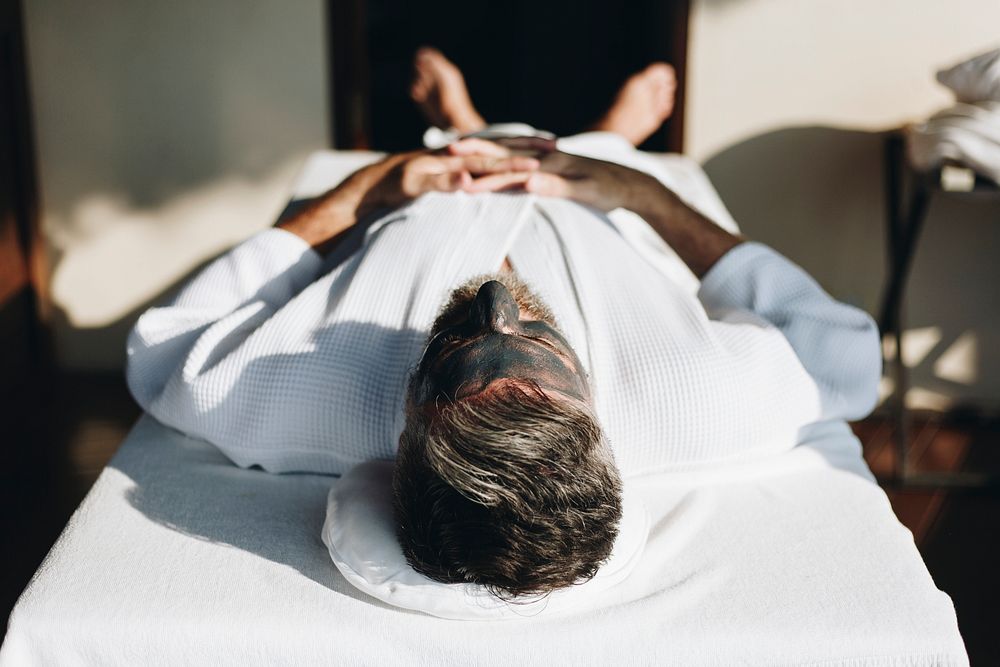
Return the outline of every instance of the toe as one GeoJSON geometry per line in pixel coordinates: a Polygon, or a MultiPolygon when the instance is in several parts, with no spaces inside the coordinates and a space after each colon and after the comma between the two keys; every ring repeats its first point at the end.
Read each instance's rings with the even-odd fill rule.
{"type": "Polygon", "coordinates": [[[415,77],[429,78],[432,74],[433,55],[429,52],[433,50],[425,47],[417,50],[414,57],[413,66],[415,77]]]}
{"type": "Polygon", "coordinates": [[[431,86],[433,79],[432,74],[424,67],[416,66],[414,70],[413,77],[411,83],[411,90],[420,89],[426,92],[427,89],[431,86]]]}
{"type": "Polygon", "coordinates": [[[661,81],[671,81],[675,79],[675,73],[672,66],[664,62],[654,62],[647,66],[643,72],[661,81]]]}
{"type": "Polygon", "coordinates": [[[433,47],[421,47],[417,52],[416,60],[430,71],[436,74],[453,69],[457,69],[455,65],[440,51],[433,47]]]}
{"type": "Polygon", "coordinates": [[[433,60],[436,57],[444,57],[439,50],[430,46],[422,46],[415,52],[415,60],[418,62],[425,62],[433,60]]]}
{"type": "Polygon", "coordinates": [[[423,102],[427,97],[427,88],[422,81],[417,81],[412,84],[410,88],[410,95],[413,100],[417,102],[423,102]]]}
{"type": "Polygon", "coordinates": [[[669,95],[657,100],[657,112],[660,117],[665,120],[672,112],[674,104],[674,99],[672,95],[669,95]]]}

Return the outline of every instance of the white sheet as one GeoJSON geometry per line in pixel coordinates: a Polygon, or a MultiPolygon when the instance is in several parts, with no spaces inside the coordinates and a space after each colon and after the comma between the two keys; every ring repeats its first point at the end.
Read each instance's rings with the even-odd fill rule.
{"type": "Polygon", "coordinates": [[[639,488],[650,510],[652,529],[644,557],[628,580],[612,592],[618,603],[602,611],[550,619],[473,623],[449,621],[391,608],[355,590],[334,568],[319,537],[330,479],[311,475],[278,476],[233,467],[213,446],[178,435],[147,417],[142,419],[84,502],[14,610],[0,660],[3,666],[54,664],[290,664],[623,664],[800,664],[813,661],[873,665],[967,665],[950,599],[935,588],[908,533],[895,519],[884,494],[870,480],[853,437],[839,429],[772,462],[700,474],[641,479],[639,488]]]}
{"type": "MultiPolygon", "coordinates": [[[[659,475],[634,481],[649,509],[652,526],[647,549],[632,575],[611,593],[617,603],[585,614],[494,623],[462,623],[396,610],[359,592],[336,571],[320,538],[331,479],[312,475],[277,476],[234,467],[211,445],[185,437],[144,416],[90,492],[15,608],[0,656],[0,665],[71,664],[374,664],[429,665],[452,664],[749,664],[963,665],[968,663],[950,599],[935,587],[907,530],[896,521],[885,495],[871,480],[857,442],[843,424],[817,427],[805,445],[770,461],[697,473],[659,475]]],[[[699,167],[685,157],[660,157],[676,191],[726,227],[735,226],[699,167]]],[[[320,192],[375,154],[316,154],[295,187],[298,196],[320,192]]],[[[684,276],[667,249],[656,261],[684,276]]]]}

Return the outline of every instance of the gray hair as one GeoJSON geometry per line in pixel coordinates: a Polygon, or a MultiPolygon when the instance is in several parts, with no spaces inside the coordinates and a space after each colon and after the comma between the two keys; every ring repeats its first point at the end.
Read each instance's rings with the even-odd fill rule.
{"type": "Polygon", "coordinates": [[[621,518],[621,482],[610,448],[591,409],[580,402],[552,398],[531,381],[511,380],[460,400],[436,406],[407,405],[406,426],[400,438],[393,486],[398,538],[410,565],[432,579],[448,583],[465,582],[482,584],[501,597],[544,593],[591,578],[610,555],[621,518]]]}

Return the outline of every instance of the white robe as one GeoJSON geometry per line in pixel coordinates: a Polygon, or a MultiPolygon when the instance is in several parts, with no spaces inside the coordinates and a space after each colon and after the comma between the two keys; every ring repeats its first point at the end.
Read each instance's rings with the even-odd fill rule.
{"type": "MultiPolygon", "coordinates": [[[[402,425],[406,377],[419,359],[431,322],[451,290],[473,275],[495,272],[507,255],[518,274],[546,300],[589,373],[597,412],[624,477],[770,456],[796,446],[801,428],[816,421],[860,418],[873,408],[881,364],[877,328],[867,314],[833,300],[800,269],[765,245],[744,243],[723,257],[705,277],[697,294],[647,261],[641,243],[606,216],[572,202],[517,194],[430,194],[386,216],[368,231],[363,247],[331,270],[301,239],[278,228],[259,233],[206,267],[168,306],[151,309],[139,319],[128,341],[128,382],[137,401],[161,422],[213,443],[236,463],[277,472],[306,471],[340,474],[364,460],[393,457],[402,425]]],[[[641,162],[641,154],[618,150],[623,162],[641,162]]]]}

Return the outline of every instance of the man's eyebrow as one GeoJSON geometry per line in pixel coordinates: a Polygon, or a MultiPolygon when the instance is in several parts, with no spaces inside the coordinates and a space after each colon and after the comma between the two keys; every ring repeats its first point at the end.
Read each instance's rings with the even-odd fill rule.
{"type": "Polygon", "coordinates": [[[435,364],[452,355],[460,349],[467,347],[478,341],[483,339],[486,335],[478,335],[476,337],[464,340],[457,338],[442,344],[434,361],[435,364]],[[452,345],[457,342],[461,344],[452,345]]]}
{"type": "MultiPolygon", "coordinates": [[[[537,335],[507,334],[501,334],[512,336],[522,340],[532,341],[544,347],[553,353],[571,369],[575,370],[575,363],[572,358],[547,339],[537,335]]],[[[452,341],[444,344],[439,350],[432,363],[436,366],[449,357],[461,349],[468,347],[488,337],[491,334],[483,334],[473,338],[461,341],[461,343],[452,347],[447,347],[452,341]]]]}
{"type": "Polygon", "coordinates": [[[573,365],[573,361],[561,350],[550,341],[544,338],[529,336],[522,336],[522,337],[539,343],[550,350],[563,360],[567,362],[568,364],[573,365]]]}

